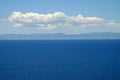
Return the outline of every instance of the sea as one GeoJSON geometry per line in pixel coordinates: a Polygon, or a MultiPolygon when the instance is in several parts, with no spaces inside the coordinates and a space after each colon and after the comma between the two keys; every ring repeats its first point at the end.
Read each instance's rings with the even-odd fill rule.
{"type": "Polygon", "coordinates": [[[0,80],[120,80],[120,40],[0,40],[0,80]]]}

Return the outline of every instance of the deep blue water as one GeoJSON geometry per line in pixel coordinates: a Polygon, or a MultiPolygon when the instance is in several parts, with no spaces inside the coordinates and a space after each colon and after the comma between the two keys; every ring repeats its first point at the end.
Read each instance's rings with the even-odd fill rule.
{"type": "Polygon", "coordinates": [[[120,40],[15,40],[11,41],[7,40],[5,41],[0,41],[0,80],[120,80],[120,40]]]}

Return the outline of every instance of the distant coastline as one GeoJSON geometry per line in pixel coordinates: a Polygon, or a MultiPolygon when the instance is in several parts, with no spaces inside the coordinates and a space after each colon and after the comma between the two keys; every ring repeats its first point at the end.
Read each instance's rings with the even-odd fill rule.
{"type": "Polygon", "coordinates": [[[87,40],[92,39],[98,40],[96,39],[120,39],[120,33],[115,33],[105,32],[101,33],[99,32],[97,33],[92,33],[78,34],[71,34],[73,35],[68,34],[70,35],[61,33],[56,34],[58,33],[54,34],[0,34],[0,40],[85,40],[83,39],[87,40]]]}

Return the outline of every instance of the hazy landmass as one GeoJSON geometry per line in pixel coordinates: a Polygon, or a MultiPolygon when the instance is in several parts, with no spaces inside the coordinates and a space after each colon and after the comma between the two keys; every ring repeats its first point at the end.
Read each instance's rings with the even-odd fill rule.
{"type": "Polygon", "coordinates": [[[96,33],[92,33],[78,34],[73,34],[75,35],[71,34],[73,35],[68,34],[70,35],[61,33],[51,34],[1,34],[0,36],[0,40],[37,40],[52,39],[120,39],[120,33],[117,33],[103,32],[102,33],[100,32],[96,33]]]}

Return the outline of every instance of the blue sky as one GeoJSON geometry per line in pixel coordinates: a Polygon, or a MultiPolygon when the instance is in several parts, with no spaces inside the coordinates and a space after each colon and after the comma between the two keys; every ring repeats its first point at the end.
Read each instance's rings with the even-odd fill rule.
{"type": "Polygon", "coordinates": [[[13,1],[7,0],[0,0],[0,34],[22,34],[27,33],[25,34],[38,33],[58,33],[77,34],[93,32],[120,32],[120,12],[119,8],[120,0],[11,0],[13,1]],[[38,19],[35,15],[39,16],[39,17],[38,19]],[[29,20],[33,20],[32,21],[28,23],[29,20]],[[42,15],[45,17],[40,17],[40,16],[42,15]],[[49,13],[50,15],[50,16],[48,15],[49,13]],[[26,16],[26,18],[23,17],[26,16]],[[35,18],[34,20],[32,19],[35,18]],[[16,16],[17,14],[17,18],[16,16]],[[56,18],[55,16],[56,14],[56,18]],[[49,16],[49,20],[48,18],[49,16]],[[47,22],[46,20],[47,18],[47,22]]]}

